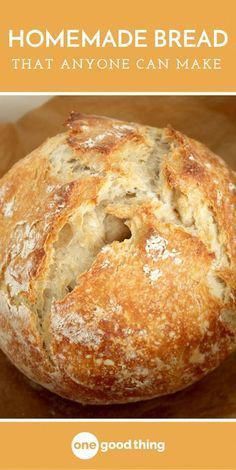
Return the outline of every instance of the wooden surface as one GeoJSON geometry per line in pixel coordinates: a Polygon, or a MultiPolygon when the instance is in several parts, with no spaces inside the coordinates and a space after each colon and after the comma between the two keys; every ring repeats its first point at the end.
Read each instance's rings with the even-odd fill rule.
{"type": "MultiPolygon", "coordinates": [[[[205,143],[213,150],[220,155],[235,169],[236,165],[236,97],[57,97],[36,110],[23,117],[15,124],[7,124],[0,125],[0,176],[11,167],[13,163],[36,147],[49,136],[63,130],[63,124],[68,114],[72,110],[88,113],[103,114],[126,120],[132,120],[151,125],[164,126],[169,123],[183,132],[205,143]]],[[[98,406],[85,407],[65,400],[31,383],[7,361],[4,355],[0,352],[0,418],[7,418],[147,418],[224,418],[236,417],[236,353],[231,356],[223,365],[200,382],[189,388],[174,395],[136,404],[104,407],[98,406]]]]}

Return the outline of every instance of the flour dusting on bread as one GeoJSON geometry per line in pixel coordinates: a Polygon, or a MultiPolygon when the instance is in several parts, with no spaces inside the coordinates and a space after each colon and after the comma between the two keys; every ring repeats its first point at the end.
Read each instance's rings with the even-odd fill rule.
{"type": "Polygon", "coordinates": [[[221,159],[201,144],[170,128],[159,129],[109,118],[72,113],[68,120],[68,131],[50,139],[11,169],[0,182],[0,346],[14,364],[32,380],[67,398],[85,403],[122,403],[150,398],[179,390],[198,380],[221,363],[236,347],[236,316],[235,175],[221,159]]]}

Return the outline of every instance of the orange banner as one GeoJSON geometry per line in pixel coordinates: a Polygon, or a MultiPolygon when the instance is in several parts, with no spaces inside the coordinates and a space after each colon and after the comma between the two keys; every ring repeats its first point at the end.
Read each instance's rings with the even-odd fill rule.
{"type": "Polygon", "coordinates": [[[48,422],[14,423],[1,423],[0,427],[1,443],[0,468],[9,469],[72,469],[76,468],[85,469],[131,469],[206,470],[232,470],[236,468],[234,441],[236,430],[236,422],[191,422],[99,422],[48,422]]]}
{"type": "Polygon", "coordinates": [[[19,2],[6,2],[0,18],[0,61],[1,67],[0,92],[176,92],[236,92],[235,71],[235,52],[236,42],[235,19],[235,2],[231,0],[219,2],[200,0],[196,3],[183,0],[169,3],[150,0],[141,5],[134,1],[120,0],[117,4],[104,0],[97,2],[83,2],[82,9],[79,1],[72,0],[68,3],[42,0],[33,4],[25,0],[19,2]]]}

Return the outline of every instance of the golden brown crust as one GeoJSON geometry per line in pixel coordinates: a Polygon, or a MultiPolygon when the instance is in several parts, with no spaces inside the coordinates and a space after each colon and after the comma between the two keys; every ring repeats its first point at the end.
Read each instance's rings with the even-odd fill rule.
{"type": "Polygon", "coordinates": [[[52,138],[11,169],[0,181],[0,346],[16,366],[32,379],[60,395],[86,403],[117,403],[146,399],[175,391],[191,384],[216,367],[236,347],[235,274],[235,175],[220,159],[201,144],[170,128],[162,130],[100,117],[73,113],[68,121],[68,132],[52,138]]]}

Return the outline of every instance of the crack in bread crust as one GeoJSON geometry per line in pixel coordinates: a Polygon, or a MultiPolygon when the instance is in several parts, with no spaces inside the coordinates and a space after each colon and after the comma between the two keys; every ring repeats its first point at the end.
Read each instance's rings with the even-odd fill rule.
{"type": "Polygon", "coordinates": [[[162,130],[100,117],[72,114],[68,122],[69,131],[52,138],[15,166],[0,182],[0,236],[2,248],[0,255],[0,346],[16,366],[32,379],[61,395],[78,401],[92,403],[109,403],[135,401],[173,392],[195,382],[215,367],[236,347],[235,308],[235,176],[220,159],[202,145],[169,128],[162,130]],[[34,364],[37,359],[39,366],[36,371],[34,364]]]}

